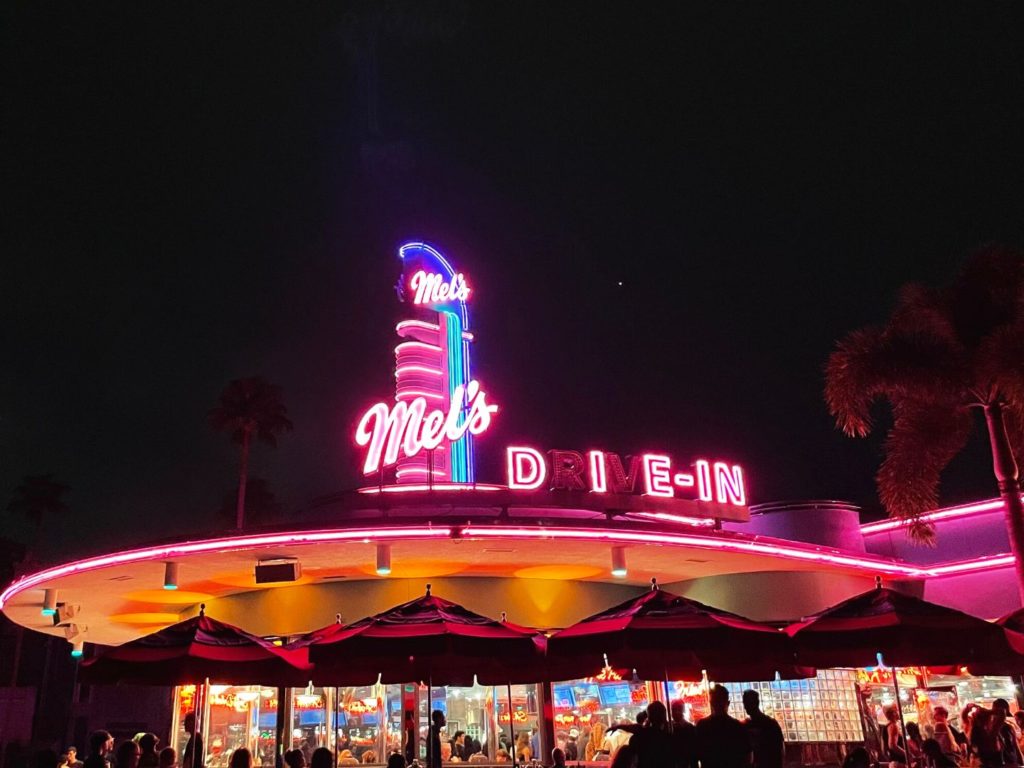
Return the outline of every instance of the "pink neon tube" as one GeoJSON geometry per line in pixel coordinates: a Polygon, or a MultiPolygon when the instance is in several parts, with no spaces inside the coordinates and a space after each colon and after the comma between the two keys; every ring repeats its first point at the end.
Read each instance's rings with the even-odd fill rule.
{"type": "Polygon", "coordinates": [[[38,572],[25,577],[7,587],[0,595],[0,609],[14,596],[25,590],[54,579],[113,566],[212,552],[232,551],[279,545],[302,545],[336,541],[350,541],[382,539],[421,538],[432,539],[449,537],[452,529],[445,527],[419,527],[381,528],[307,531],[221,538],[151,547],[84,559],[38,572]]]}

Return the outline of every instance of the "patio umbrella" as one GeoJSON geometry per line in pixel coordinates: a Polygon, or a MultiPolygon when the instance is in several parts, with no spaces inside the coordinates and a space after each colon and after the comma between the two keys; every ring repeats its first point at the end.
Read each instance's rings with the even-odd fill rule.
{"type": "MultiPolygon", "coordinates": [[[[968,664],[968,669],[971,674],[980,675],[1020,675],[1024,670],[1024,655],[1016,655],[1008,660],[984,661],[978,661],[968,664]]],[[[1006,615],[997,620],[995,624],[1001,627],[1011,648],[1019,654],[1024,654],[1024,607],[1006,615]]]]}
{"type": "Polygon", "coordinates": [[[956,610],[882,587],[880,581],[875,589],[855,596],[786,628],[786,633],[793,637],[799,662],[821,667],[874,666],[878,653],[889,666],[1002,665],[1018,669],[1024,667],[1024,658],[1015,648],[1024,649],[1024,638],[1015,639],[1016,634],[998,625],[956,610]]]}
{"type": "Polygon", "coordinates": [[[639,678],[648,680],[675,679],[700,680],[704,671],[715,681],[741,681],[774,679],[776,673],[788,678],[814,676],[815,670],[795,667],[791,639],[777,629],[660,589],[652,579],[652,589],[644,594],[587,618],[553,635],[548,644],[549,677],[563,680],[595,675],[605,654],[614,666],[635,669],[639,678]]]}
{"type": "Polygon", "coordinates": [[[313,677],[317,683],[327,685],[368,685],[380,678],[385,684],[419,681],[469,686],[475,678],[486,685],[531,682],[543,679],[545,638],[540,632],[476,614],[459,605],[432,595],[429,583],[424,596],[348,625],[335,624],[314,632],[311,640],[303,642],[315,667],[313,677]]]}
{"type": "Polygon", "coordinates": [[[304,685],[309,679],[311,667],[304,651],[284,649],[238,628],[206,617],[204,605],[199,615],[123,645],[109,648],[83,663],[79,673],[82,682],[92,684],[178,685],[208,681],[217,684],[260,684],[277,686],[304,685]]]}

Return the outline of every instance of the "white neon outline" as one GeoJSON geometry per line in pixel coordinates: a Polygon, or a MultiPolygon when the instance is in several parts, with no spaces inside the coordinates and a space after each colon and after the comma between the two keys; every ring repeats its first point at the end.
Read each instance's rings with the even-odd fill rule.
{"type": "Polygon", "coordinates": [[[434,392],[413,387],[406,387],[398,390],[395,396],[396,401],[406,400],[410,398],[422,397],[435,400],[442,401],[445,399],[444,395],[434,392]]]}
{"type": "Polygon", "coordinates": [[[543,454],[534,448],[523,446],[507,446],[506,451],[506,464],[508,488],[515,490],[535,490],[543,484],[547,477],[547,463],[543,454]],[[523,478],[521,460],[528,457],[533,459],[533,472],[529,478],[523,478]]]}
{"type": "Polygon", "coordinates": [[[631,517],[640,517],[667,522],[679,523],[699,527],[713,527],[716,521],[712,518],[700,518],[669,513],[661,512],[631,512],[627,514],[631,517]]]}
{"type": "Polygon", "coordinates": [[[721,503],[742,506],[746,505],[745,483],[742,468],[738,465],[729,465],[720,461],[713,464],[717,502],[721,503]]]}
{"type": "Polygon", "coordinates": [[[710,465],[708,461],[703,459],[697,459],[694,464],[695,466],[699,500],[704,501],[713,501],[713,491],[711,477],[710,465]]]}
{"type": "Polygon", "coordinates": [[[642,460],[645,495],[668,498],[674,497],[674,488],[672,487],[671,460],[668,456],[656,454],[642,454],[642,460]]]}
{"type": "MultiPolygon", "coordinates": [[[[440,332],[440,325],[419,320],[411,319],[401,321],[396,325],[395,329],[397,333],[401,334],[407,329],[418,329],[435,332],[440,332]]],[[[463,340],[469,341],[473,341],[475,337],[473,333],[463,330],[462,335],[463,340]]]]}
{"type": "Polygon", "coordinates": [[[443,375],[441,369],[419,364],[404,364],[396,367],[395,374],[396,379],[405,374],[410,374],[420,373],[439,377],[443,375]]]}
{"type": "Polygon", "coordinates": [[[447,473],[443,470],[439,469],[428,470],[427,468],[419,467],[404,467],[396,470],[396,477],[400,478],[401,477],[412,474],[425,475],[432,473],[435,477],[447,477],[447,473]]]}
{"type": "Polygon", "coordinates": [[[692,488],[695,484],[695,478],[693,474],[681,472],[673,475],[672,481],[675,486],[686,488],[692,488]]]}
{"type": "Polygon", "coordinates": [[[601,493],[607,493],[607,474],[605,461],[605,452],[598,450],[593,450],[588,452],[588,458],[589,478],[592,492],[601,493]]]}
{"type": "Polygon", "coordinates": [[[395,347],[395,353],[396,357],[405,353],[411,353],[415,351],[422,351],[440,354],[442,350],[440,346],[423,342],[412,340],[414,341],[406,341],[399,344],[395,347]]]}

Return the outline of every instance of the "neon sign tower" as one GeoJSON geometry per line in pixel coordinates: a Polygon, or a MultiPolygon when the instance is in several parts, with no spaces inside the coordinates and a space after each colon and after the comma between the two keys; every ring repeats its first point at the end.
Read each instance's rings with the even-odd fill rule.
{"type": "MultiPolygon", "coordinates": [[[[409,306],[413,316],[398,323],[395,330],[402,340],[395,348],[396,402],[409,402],[421,397],[426,399],[430,406],[445,412],[459,410],[459,424],[464,423],[469,414],[470,403],[467,394],[471,380],[469,344],[474,340],[469,328],[467,301],[470,291],[466,280],[437,249],[423,242],[409,242],[399,248],[402,271],[397,287],[399,299],[409,306]]],[[[457,440],[444,440],[433,450],[420,452],[413,456],[402,455],[397,461],[396,482],[402,483],[444,482],[451,483],[473,483],[475,479],[473,433],[467,429],[457,440]]]]}

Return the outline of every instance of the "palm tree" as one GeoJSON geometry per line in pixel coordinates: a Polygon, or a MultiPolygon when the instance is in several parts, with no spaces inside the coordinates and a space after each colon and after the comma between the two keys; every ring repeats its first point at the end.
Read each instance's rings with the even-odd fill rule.
{"type": "Polygon", "coordinates": [[[930,288],[915,284],[905,285],[886,324],[853,331],[838,343],[827,364],[825,398],[838,427],[849,436],[864,437],[872,431],[871,406],[879,399],[888,400],[894,419],[885,442],[885,457],[876,477],[880,498],[890,516],[910,520],[910,537],[922,542],[933,542],[934,528],[920,520],[921,513],[937,505],[940,473],[965,446],[979,410],[984,413],[996,480],[1002,497],[1011,550],[1015,558],[1019,588],[1024,598],[1024,518],[1016,458],[1024,447],[1024,253],[995,245],[974,253],[954,281],[944,288],[930,288]]]}
{"type": "Polygon", "coordinates": [[[244,522],[245,501],[250,443],[254,437],[276,448],[278,434],[291,430],[293,425],[287,417],[287,409],[283,402],[281,389],[260,377],[251,377],[231,381],[222,393],[218,405],[208,413],[210,424],[217,430],[231,432],[233,441],[241,445],[241,456],[236,511],[236,528],[242,529],[244,522]]]}
{"type": "Polygon", "coordinates": [[[22,478],[21,484],[14,489],[14,495],[6,507],[8,512],[24,515],[34,526],[34,544],[38,548],[44,519],[63,516],[68,512],[68,507],[62,498],[70,490],[70,486],[56,481],[53,474],[27,475],[22,478]]]}
{"type": "MultiPolygon", "coordinates": [[[[279,518],[283,509],[266,480],[258,477],[248,478],[246,486],[244,514],[246,521],[251,525],[255,524],[260,525],[272,522],[279,518]]],[[[221,518],[226,520],[237,519],[237,493],[229,493],[224,498],[218,511],[221,518]]]]}

